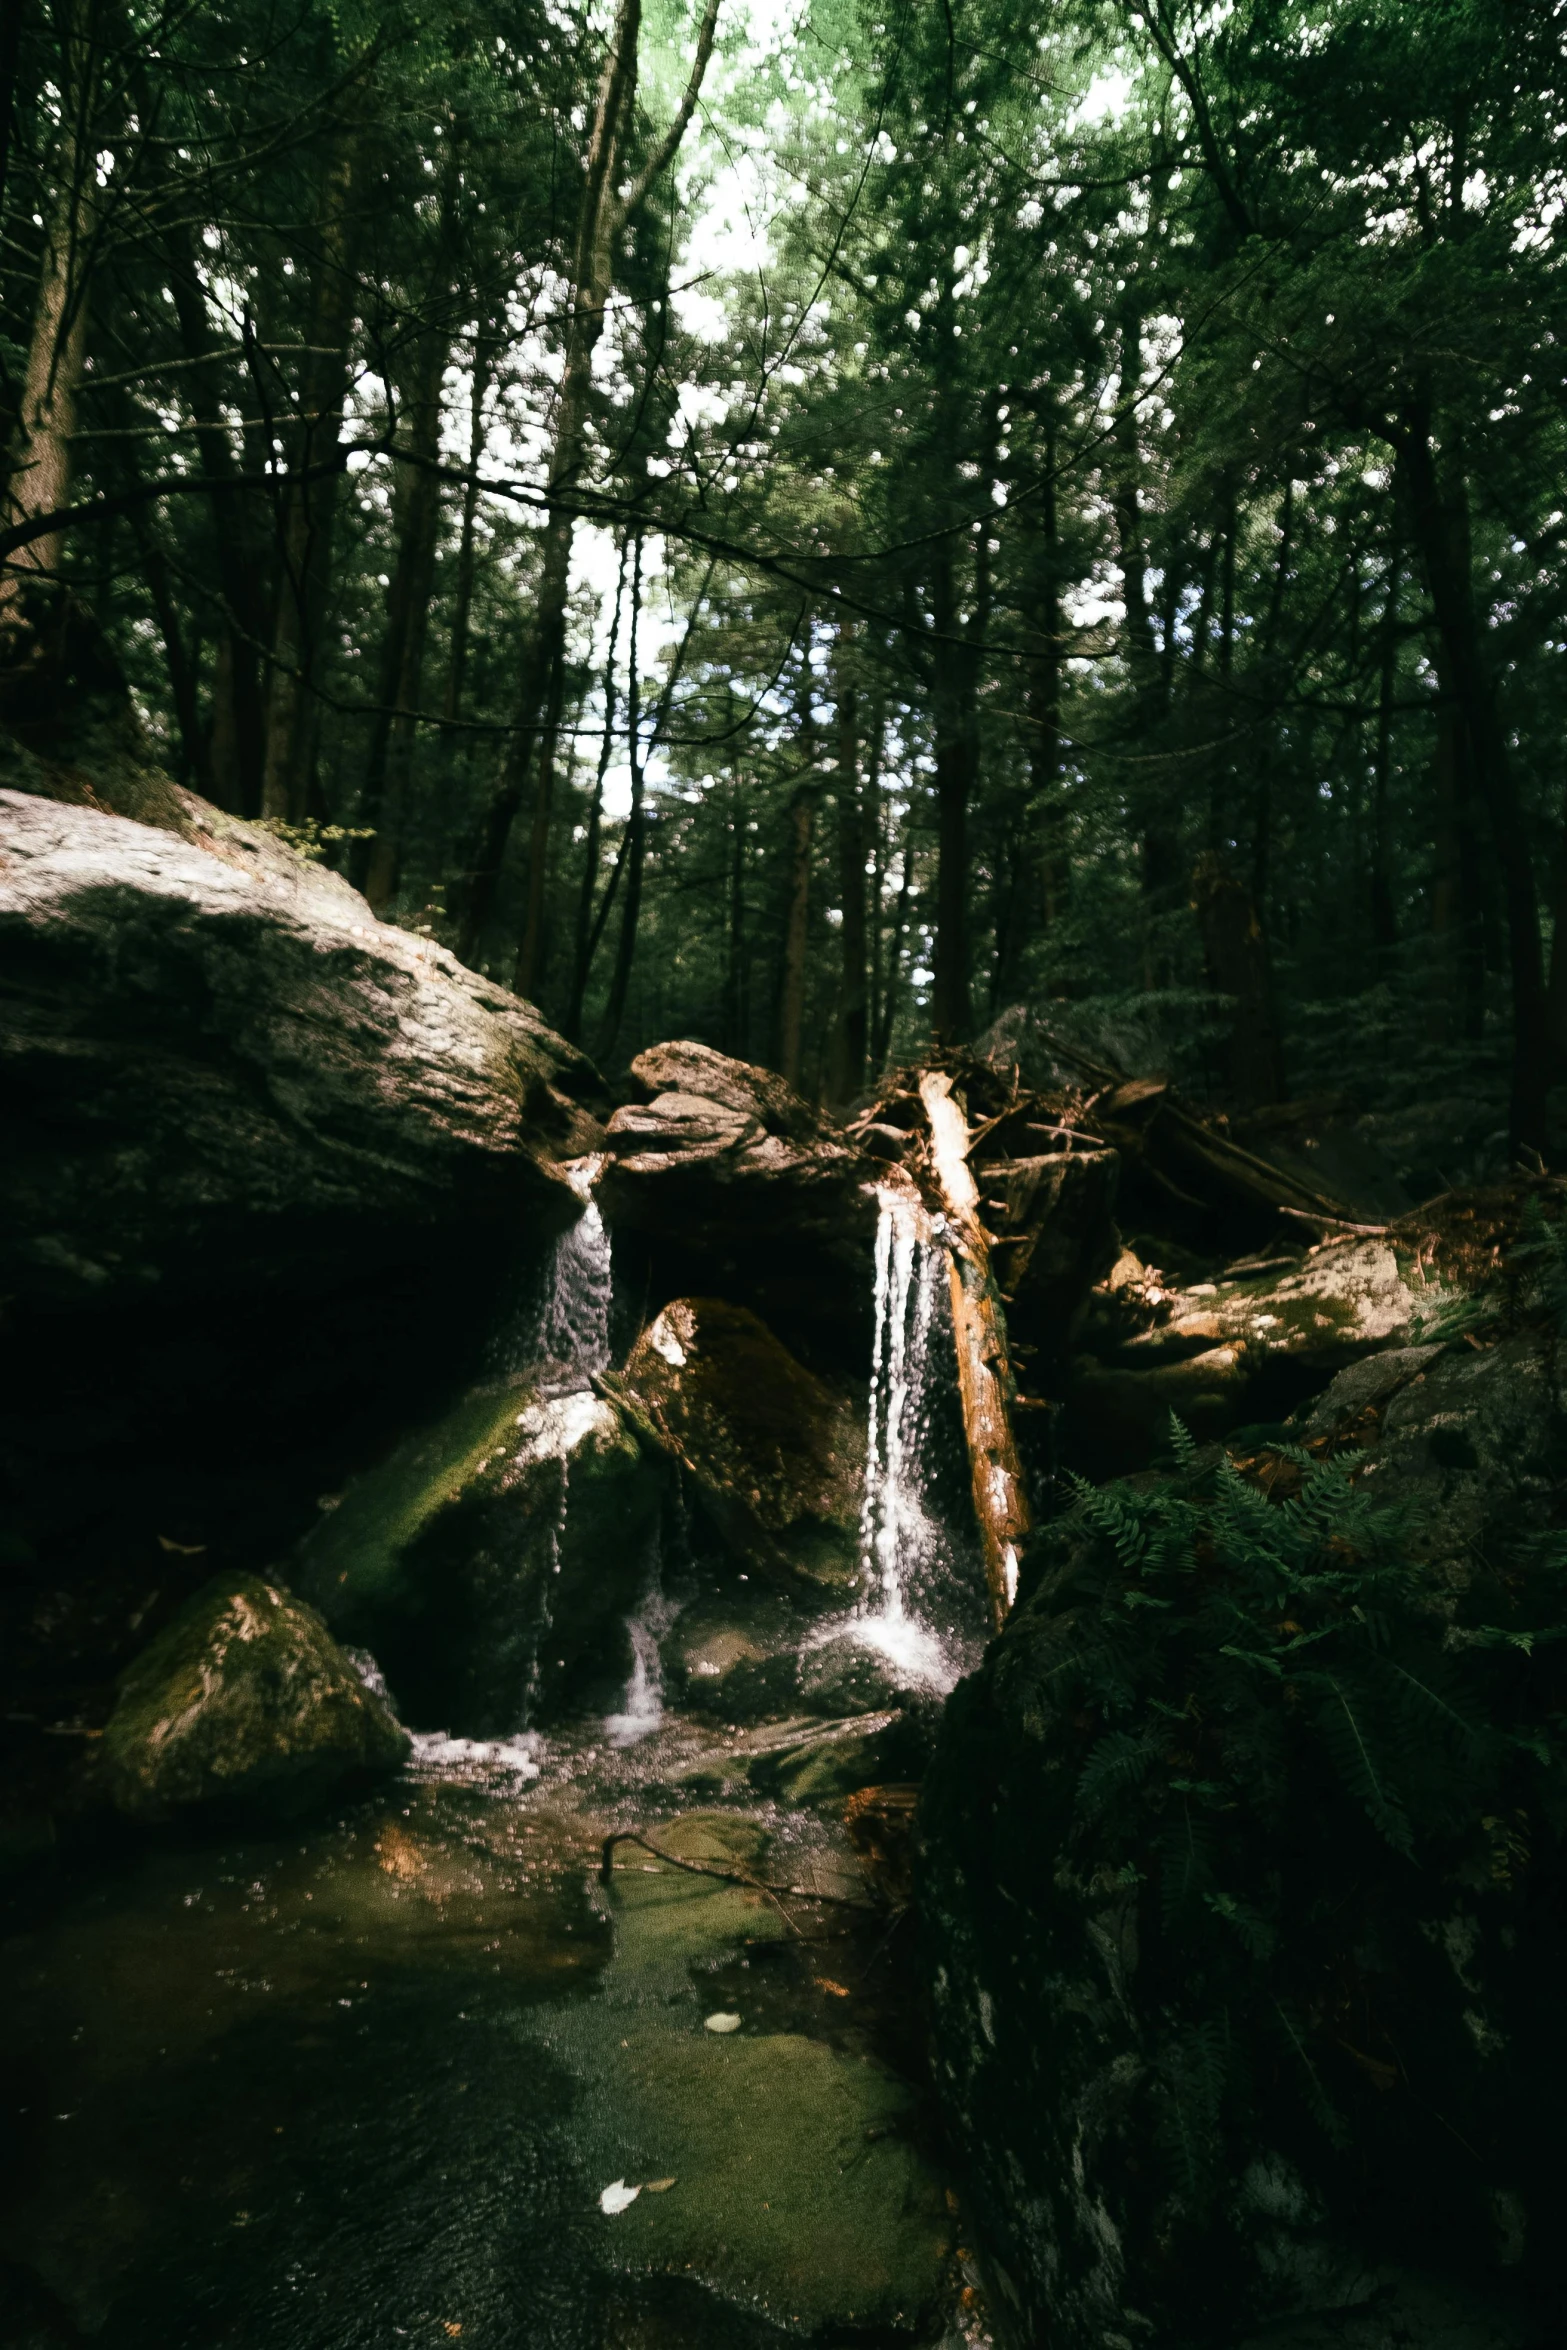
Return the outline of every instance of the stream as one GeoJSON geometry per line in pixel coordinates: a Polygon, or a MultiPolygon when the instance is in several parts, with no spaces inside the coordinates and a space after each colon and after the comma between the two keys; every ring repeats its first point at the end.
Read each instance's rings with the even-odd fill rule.
{"type": "MultiPolygon", "coordinates": [[[[282,1833],[122,1846],[39,1881],[14,1903],[0,1952],[0,1992],[23,2053],[0,2238],[6,2277],[25,2279],[0,2340],[43,2348],[84,2338],[121,2350],[350,2350],[461,2341],[465,2350],[757,2350],[784,2340],[818,2345],[986,2341],[953,2191],[924,2091],[924,2025],[909,1990],[909,1917],[873,1898],[845,1825],[842,1757],[887,1729],[888,1711],[833,1722],[789,1713],[723,1720],[665,1700],[664,1648],[682,1613],[741,1602],[772,1637],[858,1646],[929,1711],[973,1659],[980,1635],[976,1566],[933,1492],[932,1354],[940,1349],[943,1281],[917,1234],[885,1209],[878,1256],[860,1593],[853,1610],[779,1631],[776,1604],[664,1543],[628,1625],[631,1675],[609,1708],[489,1740],[417,1734],[407,1768],[377,1795],[282,1833]]],[[[496,1373],[529,1371],[544,1392],[570,1397],[610,1360],[610,1242],[592,1204],[557,1248],[539,1300],[496,1341],[496,1373]]]]}

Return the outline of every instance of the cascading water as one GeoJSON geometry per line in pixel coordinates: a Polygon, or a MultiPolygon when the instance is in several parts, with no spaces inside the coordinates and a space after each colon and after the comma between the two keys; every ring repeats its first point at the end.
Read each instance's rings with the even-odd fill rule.
{"type": "Polygon", "coordinates": [[[632,1671],[621,1709],[605,1719],[604,1729],[612,1745],[629,1748],[659,1728],[664,1720],[664,1690],[661,1642],[679,1611],[679,1604],[664,1589],[662,1547],[655,1527],[644,1594],[627,1624],[632,1651],[632,1671]]]}
{"type": "Polygon", "coordinates": [[[510,1316],[491,1352],[490,1369],[501,1377],[533,1372],[543,1393],[567,1394],[588,1388],[594,1374],[607,1368],[610,1358],[609,1325],[612,1289],[611,1245],[608,1230],[590,1189],[591,1171],[572,1181],[584,1203],[581,1213],[555,1240],[541,1274],[529,1287],[524,1304],[510,1316]]]}
{"type": "MultiPolygon", "coordinates": [[[[523,1334],[511,1339],[509,1368],[534,1371],[540,1392],[557,1411],[573,1397],[587,1398],[594,1375],[609,1367],[612,1262],[610,1235],[589,1187],[595,1168],[586,1162],[576,1186],[585,1202],[581,1215],[556,1240],[523,1334]]],[[[659,1643],[678,1610],[664,1592],[660,1553],[655,1539],[642,1599],[627,1624],[633,1667],[620,1710],[606,1718],[605,1729],[613,1745],[631,1746],[656,1729],[663,1720],[663,1684],[659,1643]]],[[[558,1556],[569,1504],[569,1454],[563,1458],[560,1508],[553,1538],[558,1556]]],[[[533,1711],[537,1678],[537,1658],[526,1704],[533,1711]]],[[[550,1628],[547,1610],[540,1638],[550,1628]]]]}
{"type": "Polygon", "coordinates": [[[590,1197],[579,1218],[558,1238],[553,1250],[532,1351],[546,1389],[568,1392],[586,1387],[594,1374],[605,1369],[610,1361],[609,1324],[612,1282],[610,1238],[598,1206],[590,1197]]]}
{"type": "Polygon", "coordinates": [[[862,1600],[854,1635],[884,1653],[911,1681],[945,1689],[957,1678],[951,1657],[925,1613],[952,1567],[948,1536],[930,1501],[928,1462],[932,1412],[931,1338],[941,1319],[944,1260],[926,1236],[916,1203],[889,1191],[882,1195],[875,1256],[875,1338],[867,1424],[865,1486],[860,1535],[862,1600]]]}

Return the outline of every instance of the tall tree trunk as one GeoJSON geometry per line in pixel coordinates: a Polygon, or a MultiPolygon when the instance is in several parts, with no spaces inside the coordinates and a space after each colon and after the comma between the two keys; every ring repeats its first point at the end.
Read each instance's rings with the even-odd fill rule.
{"type": "Polygon", "coordinates": [[[205,794],[208,788],[208,745],[200,723],[196,663],[187,647],[166,553],[156,533],[156,525],[144,515],[135,518],[134,529],[143,574],[162,633],[180,745],[177,779],[205,794]]]}
{"type": "Polygon", "coordinates": [[[613,282],[616,240],[676,151],[691,120],[712,50],[719,0],[707,0],[690,76],[677,115],[624,195],[614,195],[614,167],[625,140],[635,93],[641,0],[620,0],[597,91],[579,212],[562,378],[556,404],[539,591],[523,660],[516,735],[487,823],[469,889],[459,952],[471,961],[490,911],[513,824],[534,776],[527,915],[518,969],[531,979],[541,936],[562,667],[575,514],[571,503],[585,470],[592,367],[613,282]]]}
{"type": "Polygon", "coordinates": [[[796,789],[788,809],[788,888],[780,986],[778,1067],[791,1086],[800,1084],[809,933],[809,902],[818,785],[808,782],[796,789]]]}
{"type": "MultiPolygon", "coordinates": [[[[92,0],[65,0],[60,12],[62,119],[59,188],[45,228],[34,320],[21,392],[17,436],[7,483],[7,521],[15,527],[63,508],[69,496],[76,397],[83,369],[94,228],[95,110],[98,56],[92,0]]],[[[62,535],[57,529],[19,548],[0,575],[0,612],[15,596],[19,574],[57,575],[62,551],[62,535]]]]}
{"type": "Polygon", "coordinates": [[[1379,684],[1373,776],[1369,893],[1373,951],[1377,978],[1385,980],[1390,976],[1397,947],[1397,927],[1391,879],[1391,820],[1389,802],[1391,775],[1393,708],[1396,687],[1400,566],[1396,553],[1389,566],[1379,644],[1379,684]]]}
{"type": "Polygon", "coordinates": [[[1431,997],[1431,1031],[1434,1041],[1448,1043],[1458,1036],[1478,1041],[1483,1021],[1485,963],[1479,841],[1475,823],[1475,794],[1467,735],[1459,708],[1446,696],[1437,705],[1433,755],[1434,851],[1431,903],[1433,944],[1437,963],[1437,985],[1431,997]]]}
{"type": "Polygon", "coordinates": [[[1217,853],[1209,852],[1200,859],[1193,878],[1193,900],[1203,941],[1210,984],[1233,1002],[1232,1022],[1226,1057],[1228,1088],[1238,1106],[1251,1108],[1280,1101],[1285,1095],[1282,1047],[1275,1018],[1267,942],[1249,891],[1217,853]]]}
{"type": "Polygon", "coordinates": [[[966,630],[960,622],[951,554],[943,544],[931,573],[931,606],[934,623],[932,715],[935,740],[938,851],[936,929],[933,963],[932,1026],[936,1040],[947,1045],[963,1040],[972,1028],[967,911],[969,875],[968,814],[974,780],[978,625],[983,583],[976,583],[976,613],[966,630]]]}
{"type": "Polygon", "coordinates": [[[580,1040],[585,1000],[598,933],[593,918],[600,852],[604,785],[613,748],[616,695],[615,670],[630,534],[622,535],[614,606],[605,662],[603,690],[604,723],[585,835],[583,874],[579,892],[574,941],[572,989],[564,1032],[573,1043],[580,1040]]]}
{"type": "Polygon", "coordinates": [[[864,822],[869,845],[869,905],[867,963],[867,1054],[874,1056],[874,1041],[879,1029],[885,975],[884,908],[886,852],[884,811],[881,779],[885,730],[885,707],[882,689],[876,688],[867,740],[867,768],[864,791],[864,822]]]}
{"type": "Polygon", "coordinates": [[[867,1050],[867,964],[866,845],[864,814],[858,771],[857,692],[846,675],[849,647],[846,631],[840,631],[838,644],[836,800],[841,917],[840,928],[840,990],[834,1029],[829,1095],[837,1103],[848,1103],[864,1085],[867,1050]]]}
{"type": "Polygon", "coordinates": [[[776,1002],[776,1059],[779,1070],[793,1086],[800,1084],[808,967],[810,898],[816,812],[821,787],[815,773],[819,754],[813,704],[814,681],[812,666],[813,623],[807,617],[796,698],[796,733],[805,777],[797,785],[787,808],[782,942],[776,1002]]]}
{"type": "Polygon", "coordinates": [[[749,1017],[747,909],[745,893],[746,865],[747,806],[737,779],[731,788],[730,845],[722,1020],[725,1050],[735,1058],[749,1059],[749,1017]]]}
{"type": "Polygon", "coordinates": [[[428,335],[408,401],[408,461],[399,469],[400,540],[388,600],[387,639],[383,654],[380,706],[374,724],[358,821],[376,831],[364,864],[364,889],[378,912],[398,887],[402,840],[416,739],[440,515],[440,482],[435,468],[439,458],[442,384],[450,348],[445,330],[428,335]]]}
{"type": "Polygon", "coordinates": [[[1554,1073],[1534,868],[1526,824],[1511,765],[1496,684],[1483,640],[1476,604],[1469,543],[1467,486],[1456,476],[1444,487],[1432,445],[1430,415],[1417,404],[1406,413],[1401,456],[1407,485],[1410,520],[1435,615],[1442,682],[1461,713],[1476,782],[1487,811],[1503,884],[1512,993],[1513,1049],[1510,1119],[1512,1144],[1540,1150],[1546,1139],[1546,1096],[1554,1073]]]}
{"type": "Polygon", "coordinates": [[[291,477],[284,483],[279,533],[279,576],[268,696],[262,814],[297,824],[304,820],[318,729],[317,684],[329,612],[338,477],[300,478],[334,459],[341,444],[357,289],[349,258],[349,217],[358,147],[353,133],[344,133],[329,164],[322,191],[320,242],[312,295],[308,352],[303,365],[291,477]]]}
{"type": "Polygon", "coordinates": [[[249,495],[240,487],[234,452],[219,400],[217,371],[227,362],[213,353],[213,335],[188,224],[180,221],[165,234],[169,279],[186,367],[185,382],[203,474],[215,484],[211,501],[217,582],[225,618],[214,672],[210,769],[214,797],[233,812],[253,816],[261,810],[266,730],[259,653],[265,634],[265,564],[253,528],[249,495]]]}
{"type": "Polygon", "coordinates": [[[467,665],[476,564],[476,522],[479,492],[479,462],[484,446],[484,406],[499,350],[499,338],[492,324],[481,328],[476,341],[470,400],[470,425],[450,639],[450,655],[443,709],[445,717],[454,723],[461,717],[467,665]]]}
{"type": "Polygon", "coordinates": [[[1055,477],[1057,434],[1053,407],[1044,411],[1045,477],[1040,502],[1040,527],[1034,552],[1034,594],[1026,688],[1027,739],[1034,849],[1034,909],[1040,927],[1048,931],[1059,923],[1067,908],[1070,874],[1066,843],[1066,811],[1061,794],[1061,700],[1064,648],[1064,626],[1058,510],[1055,477]]]}
{"type": "Polygon", "coordinates": [[[887,1066],[898,1013],[904,965],[904,946],[912,900],[915,847],[911,809],[906,821],[903,858],[899,889],[895,900],[885,988],[874,1043],[874,1073],[880,1075],[887,1066]]]}
{"type": "MultiPolygon", "coordinates": [[[[1142,380],[1142,310],[1130,288],[1121,306],[1119,370],[1113,439],[1114,461],[1113,499],[1118,561],[1123,587],[1125,654],[1131,694],[1133,734],[1140,754],[1146,754],[1152,731],[1162,713],[1158,656],[1148,595],[1148,562],[1141,502],[1142,455],[1137,406],[1142,380]]],[[[1173,906],[1180,878],[1177,826],[1159,777],[1136,783],[1132,796],[1138,809],[1144,913],[1144,982],[1149,988],[1168,983],[1168,959],[1159,945],[1159,926],[1173,906]]]]}
{"type": "Polygon", "coordinates": [[[598,1057],[606,1062],[617,1044],[624,1019],[636,948],[645,852],[644,770],[640,732],[639,620],[640,616],[642,538],[636,533],[628,653],[627,733],[630,762],[630,801],[624,845],[625,886],[617,951],[606,1007],[597,1042],[598,1057]]]}

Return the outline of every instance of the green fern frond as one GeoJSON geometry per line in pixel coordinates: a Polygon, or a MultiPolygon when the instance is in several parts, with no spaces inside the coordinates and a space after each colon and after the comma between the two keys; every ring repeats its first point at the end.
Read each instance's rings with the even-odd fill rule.
{"type": "Polygon", "coordinates": [[[1309,2052],[1304,2031],[1291,2003],[1276,1998],[1270,2003],[1301,2070],[1307,2107],[1334,2146],[1343,2147],[1350,2143],[1351,2134],[1329,2096],[1309,2052]]]}
{"type": "Polygon", "coordinates": [[[1321,1683],[1327,1694],[1317,1718],[1324,1742],[1345,1784],[1389,1844],[1406,1857],[1412,1854],[1412,1836],[1405,1810],[1385,1773],[1372,1724],[1372,1712],[1360,1695],[1336,1676],[1322,1672],[1309,1677],[1321,1683]]]}
{"type": "Polygon", "coordinates": [[[1172,1925],[1200,1910],[1214,1881],[1212,1828],[1194,1812],[1191,1801],[1183,1799],[1159,1841],[1161,1901],[1165,1924],[1172,1925]]]}
{"type": "Polygon", "coordinates": [[[1222,1892],[1210,1892],[1204,1896],[1207,1907],[1234,1929],[1250,1956],[1260,1961],[1270,1958],[1276,1949],[1278,1940],[1276,1929],[1250,1904],[1236,1896],[1222,1892]]]}
{"type": "Polygon", "coordinates": [[[1199,1449],[1195,1440],[1178,1415],[1172,1409],[1168,1421],[1168,1436],[1177,1471],[1184,1475],[1191,1475],[1196,1471],[1199,1449]]]}
{"type": "Polygon", "coordinates": [[[1079,1809],[1089,1814],[1096,1812],[1113,1794],[1140,1784],[1159,1756],[1163,1741],[1147,1733],[1140,1734],[1117,1730],[1103,1735],[1095,1744],[1079,1778],[1077,1792],[1079,1809]]]}

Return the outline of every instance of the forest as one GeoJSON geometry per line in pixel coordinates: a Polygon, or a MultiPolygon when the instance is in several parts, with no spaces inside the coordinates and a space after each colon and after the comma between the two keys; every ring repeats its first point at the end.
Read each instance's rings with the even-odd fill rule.
{"type": "Polygon", "coordinates": [[[0,2350],[1057,2350],[1560,2350],[1567,1831],[1567,0],[89,0],[0,0],[0,2350]]]}
{"type": "Polygon", "coordinates": [[[59,576],[96,616],[168,768],[222,806],[274,825],[347,871],[381,914],[454,945],[615,1067],[658,1034],[690,1033],[841,1102],[928,1037],[968,1039],[1017,999],[1066,999],[1150,1036],[1193,1084],[1248,1108],[1327,1087],[1476,1096],[1515,1145],[1546,1152],[1567,1043],[1563,789],[1562,12],[1548,0],[1198,7],[1174,0],[864,10],[825,0],[800,16],[466,5],[409,14],[239,6],[216,15],[73,4],[8,11],[1,398],[8,418],[11,590],[59,576]]]}

